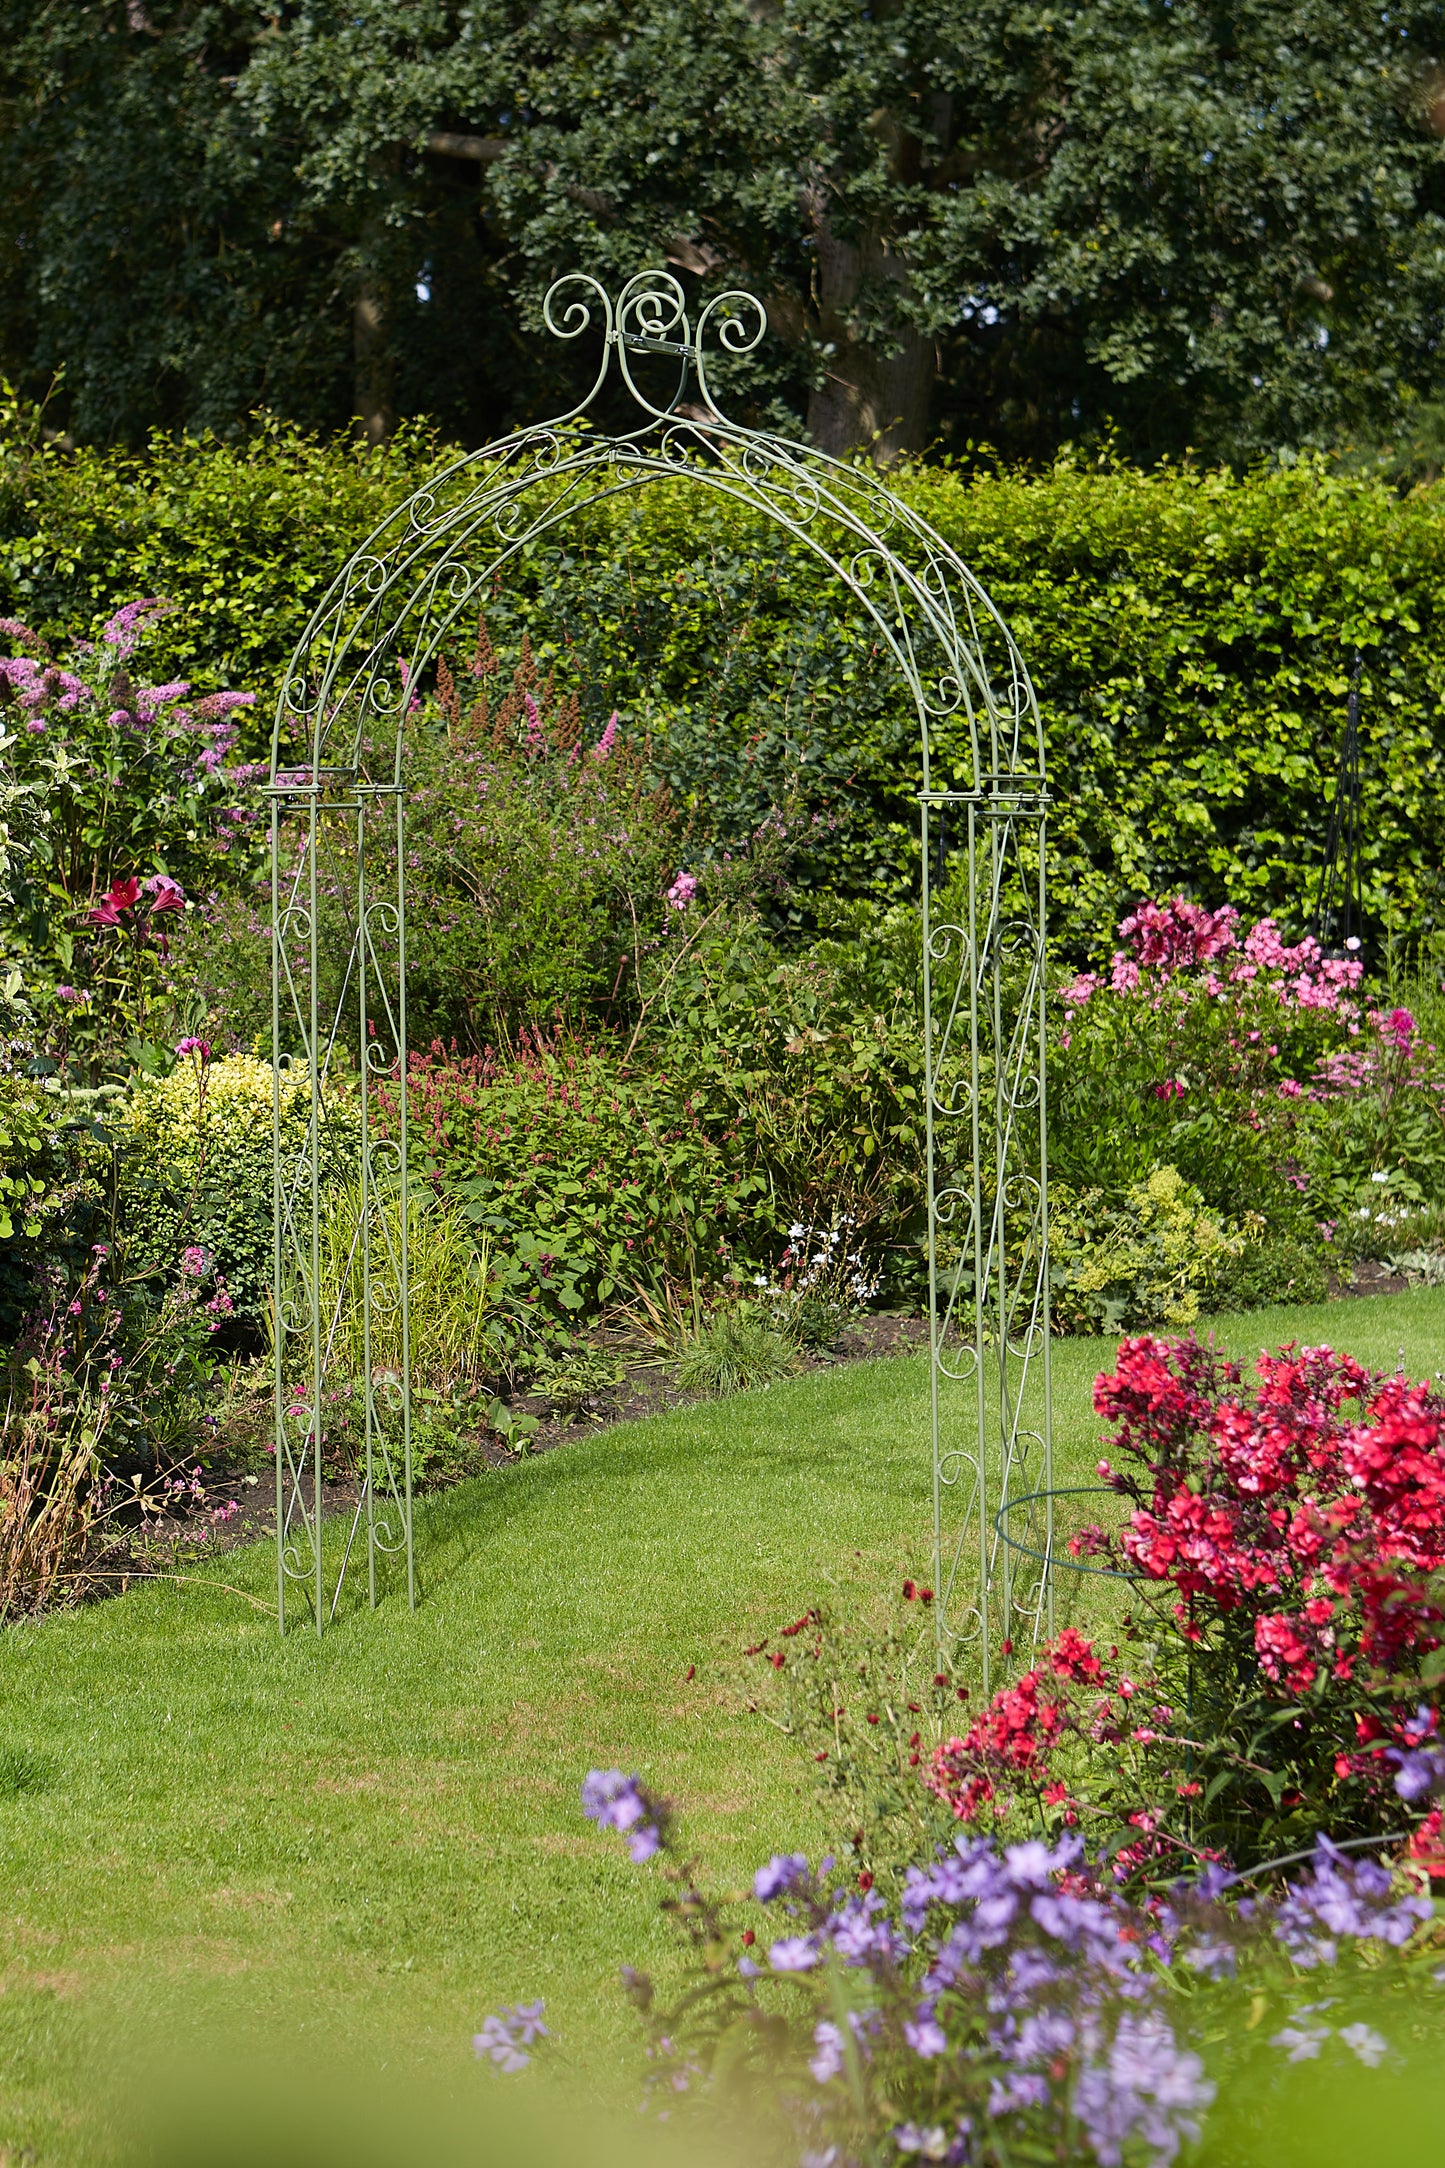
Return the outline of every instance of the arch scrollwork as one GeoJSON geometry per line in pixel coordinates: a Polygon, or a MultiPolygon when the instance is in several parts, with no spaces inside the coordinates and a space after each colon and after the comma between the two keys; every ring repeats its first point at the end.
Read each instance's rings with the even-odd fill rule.
{"type": "MultiPolygon", "coordinates": [[[[283,1630],[304,1588],[317,1631],[336,1611],[352,1555],[365,1555],[374,1602],[389,1560],[404,1554],[408,1595],[415,1602],[410,1433],[404,744],[409,706],[463,617],[521,558],[591,506],[657,481],[731,498],[813,553],[909,692],[918,732],[925,1229],[937,1623],[941,1643],[977,1650],[987,1678],[993,1646],[1010,1633],[1012,1594],[993,1533],[1024,1469],[1035,1490],[1051,1485],[1044,972],[1046,779],[1043,728],[1024,660],[989,595],[956,551],[875,469],[728,417],[726,367],[757,350],[769,329],[763,302],[735,288],[695,301],[671,270],[650,269],[613,291],[585,270],[558,278],[541,304],[544,331],[586,355],[589,381],[572,409],[457,458],[380,521],[324,593],[294,653],[276,709],[270,763],[274,1055],[305,1066],[313,1110],[302,1149],[284,1141],[278,1088],[274,1105],[274,1304],[312,1415],[298,1436],[277,1364],[278,1602],[283,1630]],[[359,1215],[360,1265],[376,1315],[399,1310],[402,1332],[400,1453],[383,1446],[375,1380],[367,1380],[368,1476],[348,1534],[323,1539],[321,1466],[327,1383],[337,1359],[317,1277],[341,1009],[320,1002],[316,839],[326,821],[351,822],[354,841],[353,945],[336,1000],[375,1025],[352,1087],[360,1099],[354,1178],[364,1200],[399,1188],[403,1201],[394,1242],[386,1215],[359,1215]],[[609,384],[633,403],[635,426],[607,433],[587,417],[609,384]],[[396,885],[373,893],[369,868],[385,856],[396,885]]],[[[1030,1618],[1047,1630],[1048,1562],[1030,1582],[1030,1618]]]]}

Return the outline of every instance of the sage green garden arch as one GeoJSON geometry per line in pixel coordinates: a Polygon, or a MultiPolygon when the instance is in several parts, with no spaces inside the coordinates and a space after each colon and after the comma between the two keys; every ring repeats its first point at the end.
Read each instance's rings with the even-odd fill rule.
{"type": "Polygon", "coordinates": [[[387,1555],[404,1559],[409,1602],[416,1602],[412,1499],[406,1095],[396,1087],[407,1066],[404,726],[408,695],[521,552],[589,504],[666,478],[737,498],[816,553],[872,625],[911,693],[918,719],[932,1467],[937,1630],[943,1643],[977,1643],[987,1675],[994,1637],[1048,1627],[1052,1549],[1044,986],[1046,783],[1042,727],[1027,670],[997,610],[953,549],[866,465],[839,462],[801,443],[727,421],[711,393],[708,353],[747,354],[767,331],[762,303],[740,291],[711,300],[692,324],[680,284],[665,272],[643,272],[612,299],[594,277],[573,273],[547,294],[544,321],[563,340],[600,330],[602,360],[586,397],[566,416],[513,434],[453,463],[386,518],[330,585],[296,649],[277,709],[270,764],[272,895],[278,1619],[283,1630],[300,1600],[319,1633],[332,1616],[363,1532],[371,1602],[387,1555]],[[322,1545],[321,1473],[339,1319],[321,1305],[322,1181],[339,1148],[354,1167],[361,1203],[355,1243],[367,1324],[383,1310],[400,1319],[401,1450],[384,1446],[366,1340],[364,1483],[349,1528],[322,1545]],[[338,820],[355,833],[354,886],[344,899],[353,938],[340,995],[323,1003],[318,972],[320,833],[338,820]],[[353,1021],[362,1059],[358,1127],[337,1131],[336,1055],[342,1026],[353,1021]],[[604,435],[583,419],[615,365],[642,418],[630,434],[604,435]],[[311,1084],[309,1127],[299,1152],[283,1141],[281,1074],[303,1063],[311,1084]],[[966,865],[966,907],[949,920],[934,908],[946,847],[966,865]],[[659,405],[637,380],[640,359],[676,370],[670,401],[659,405]],[[369,885],[380,825],[389,826],[395,865],[384,891],[369,885]],[[399,1134],[378,1134],[377,1092],[389,1083],[399,1134]],[[1016,1582],[1026,1544],[1041,1560],[1016,1582]],[[1014,1544],[997,1534],[1005,1508],[1014,1544]],[[399,1190],[400,1213],[380,1209],[399,1190]]]}

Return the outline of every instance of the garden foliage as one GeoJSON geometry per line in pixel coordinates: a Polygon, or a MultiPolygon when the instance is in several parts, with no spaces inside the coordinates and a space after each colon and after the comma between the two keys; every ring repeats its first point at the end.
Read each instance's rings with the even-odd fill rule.
{"type": "MultiPolygon", "coordinates": [[[[1177,890],[1299,926],[1313,904],[1353,653],[1362,653],[1363,866],[1370,910],[1414,929],[1434,919],[1438,702],[1445,654],[1440,607],[1445,561],[1435,488],[1410,494],[1308,464],[1242,475],[1165,467],[1150,474],[1069,458],[1041,474],[938,468],[896,475],[895,487],[976,570],[1014,631],[1039,691],[1054,791],[1054,931],[1083,962],[1106,951],[1110,929],[1139,896],[1177,890]]],[[[818,891],[858,894],[912,880],[918,724],[858,612],[842,608],[819,560],[737,502],[679,482],[595,505],[516,563],[488,615],[497,644],[515,649],[525,620],[545,674],[563,653],[593,742],[615,707],[630,743],[650,737],[654,770],[685,814],[703,807],[720,850],[755,827],[792,783],[828,822],[798,862],[811,913],[818,891]]],[[[12,408],[0,457],[0,605],[55,643],[95,624],[143,588],[174,600],[170,651],[179,672],[209,691],[238,683],[255,692],[264,724],[290,652],[329,577],[407,488],[434,473],[434,456],[411,440],[373,454],[268,427],[238,447],[156,439],[148,456],[54,449],[12,408]]],[[[943,766],[956,768],[958,751],[943,728],[943,766]]]]}

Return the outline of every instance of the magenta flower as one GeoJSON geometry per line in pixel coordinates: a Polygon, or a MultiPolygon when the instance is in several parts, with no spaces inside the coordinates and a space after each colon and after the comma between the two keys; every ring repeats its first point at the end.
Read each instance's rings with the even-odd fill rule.
{"type": "Polygon", "coordinates": [[[696,877],[688,871],[680,871],[666,893],[665,901],[670,909],[681,912],[687,909],[697,894],[698,884],[696,877]]]}
{"type": "Polygon", "coordinates": [[[595,749],[595,758],[604,763],[609,757],[617,738],[619,722],[618,712],[614,710],[595,749]]]}
{"type": "Polygon", "coordinates": [[[145,598],[125,605],[110,618],[102,628],[101,640],[117,652],[118,657],[123,660],[132,654],[140,639],[159,616],[169,613],[175,606],[162,598],[145,598]]]}
{"type": "Polygon", "coordinates": [[[153,914],[159,912],[184,909],[186,900],[184,892],[180,885],[169,876],[161,874],[149,877],[143,884],[143,889],[152,899],[150,908],[153,914]]]}
{"type": "Polygon", "coordinates": [[[125,880],[113,882],[111,888],[89,914],[89,923],[119,928],[124,916],[134,909],[141,893],[139,879],[133,876],[125,880]]]}

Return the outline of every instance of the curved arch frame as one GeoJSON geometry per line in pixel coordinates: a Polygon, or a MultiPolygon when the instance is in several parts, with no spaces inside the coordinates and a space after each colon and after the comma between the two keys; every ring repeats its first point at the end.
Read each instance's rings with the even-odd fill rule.
{"type": "Polygon", "coordinates": [[[994,1634],[1051,1625],[1052,1508],[1040,1501],[1042,1569],[1019,1584],[1016,1551],[998,1541],[996,1513],[1028,1492],[1051,1489],[1044,998],[1047,794],[1041,721],[1025,665],[991,600],[951,547],[871,469],[726,419],[712,394],[710,340],[725,357],[750,353],[767,330],[762,303],[740,291],[715,297],[692,324],[681,287],[668,273],[642,272],[613,299],[586,273],[559,280],[544,303],[547,327],[563,340],[601,331],[601,362],[585,398],[569,413],[461,457],[385,518],[333,581],[297,646],[277,708],[271,753],[275,1245],[272,1272],[278,1351],[303,1338],[310,1397],[285,1394],[286,1359],[276,1361],[278,1617],[303,1590],[318,1632],[334,1614],[363,1524],[371,1603],[387,1553],[404,1554],[409,1602],[417,1600],[412,1505],[407,1095],[394,1087],[407,1066],[404,726],[409,699],[458,627],[523,551],[589,505],[662,479],[684,480],[749,505],[810,549],[867,617],[910,692],[918,718],[934,1562],[940,1644],[977,1642],[987,1680],[994,1634]],[[362,1490],[338,1561],[323,1559],[321,1470],[327,1382],[334,1372],[339,1313],[321,1314],[322,1170],[338,1148],[353,1153],[361,1206],[354,1252],[363,1286],[365,1461],[362,1490]],[[351,952],[333,1015],[320,1000],[318,845],[325,826],[341,821],[355,838],[351,952]],[[401,1456],[384,1447],[369,1359],[372,1311],[389,1303],[401,1313],[401,1456]],[[364,1051],[358,1139],[337,1139],[331,1075],[348,1005],[364,1051]],[[303,1149],[288,1154],[282,1138],[280,1071],[294,1059],[307,1064],[311,1111],[303,1149]],[[601,435],[584,418],[615,365],[642,418],[629,434],[601,435]],[[384,820],[394,836],[395,889],[372,894],[367,844],[384,820]],[[939,884],[950,848],[965,870],[962,910],[940,916],[939,884]],[[377,1134],[375,1093],[391,1082],[398,1136],[377,1134]],[[642,363],[675,379],[664,405],[642,383],[642,363]],[[389,1190],[401,1198],[395,1224],[380,1209],[389,1190]],[[282,839],[299,823],[288,872],[282,839]]]}

